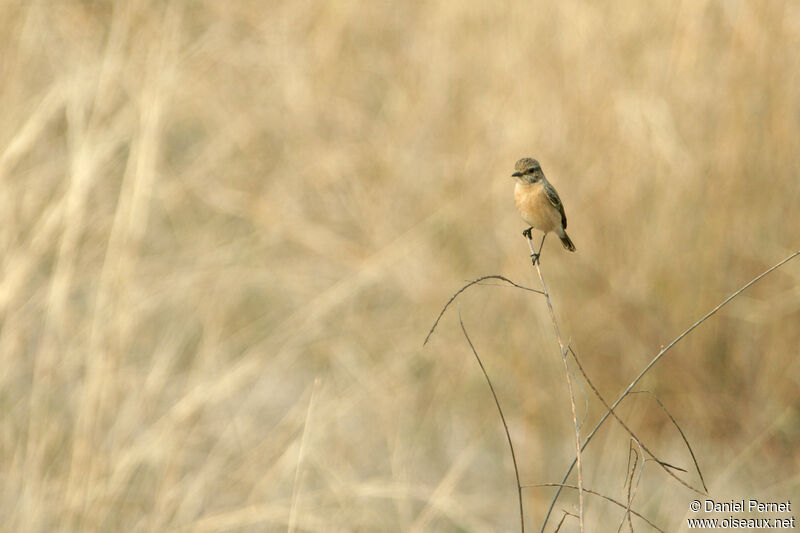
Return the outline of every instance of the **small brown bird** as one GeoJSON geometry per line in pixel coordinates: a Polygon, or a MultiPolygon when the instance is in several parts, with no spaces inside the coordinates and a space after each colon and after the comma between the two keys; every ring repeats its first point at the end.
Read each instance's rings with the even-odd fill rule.
{"type": "Polygon", "coordinates": [[[563,205],[556,190],[547,180],[538,161],[531,158],[522,158],[515,165],[515,171],[512,175],[516,180],[514,196],[517,209],[524,220],[530,227],[523,231],[523,235],[532,240],[531,229],[537,229],[544,233],[538,252],[533,254],[534,265],[539,258],[547,232],[556,232],[565,248],[573,253],[576,249],[566,232],[567,220],[563,205]]]}

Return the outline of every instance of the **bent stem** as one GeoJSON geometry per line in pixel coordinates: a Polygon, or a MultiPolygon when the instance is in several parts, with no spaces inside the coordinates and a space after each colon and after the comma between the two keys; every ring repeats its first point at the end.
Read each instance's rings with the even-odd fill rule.
{"type": "MultiPolygon", "coordinates": [[[[582,450],[580,436],[580,430],[575,403],[573,387],[568,365],[567,353],[568,349],[563,342],[560,331],[546,284],[543,277],[540,266],[540,261],[535,259],[534,264],[541,283],[544,295],[559,345],[565,372],[565,376],[568,388],[574,428],[576,456],[578,484],[579,508],[579,512],[578,516],[580,533],[584,533],[584,497],[581,455],[582,450]]],[[[536,257],[532,238],[527,238],[532,256],[536,257]]]]}
{"type": "Polygon", "coordinates": [[[471,340],[464,325],[459,308],[459,320],[462,331],[474,355],[478,362],[489,387],[500,416],[505,432],[510,450],[515,473],[518,496],[521,533],[524,533],[524,514],[522,498],[522,486],[520,480],[519,472],[514,449],[508,426],[506,421],[496,393],[488,374],[471,340]]]}
{"type": "Polygon", "coordinates": [[[480,284],[483,281],[489,279],[495,279],[503,281],[516,288],[532,292],[543,294],[541,291],[520,285],[501,275],[486,275],[471,281],[457,290],[445,304],[430,329],[423,343],[423,347],[425,346],[433,334],[441,319],[447,309],[456,299],[461,293],[474,285],[480,284]]]}

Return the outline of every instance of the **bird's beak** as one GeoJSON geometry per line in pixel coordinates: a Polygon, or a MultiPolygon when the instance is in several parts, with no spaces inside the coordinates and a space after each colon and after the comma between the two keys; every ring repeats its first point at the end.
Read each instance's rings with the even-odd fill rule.
{"type": "Polygon", "coordinates": [[[522,173],[520,172],[515,172],[510,176],[515,177],[521,177],[522,175],[522,173]]]}

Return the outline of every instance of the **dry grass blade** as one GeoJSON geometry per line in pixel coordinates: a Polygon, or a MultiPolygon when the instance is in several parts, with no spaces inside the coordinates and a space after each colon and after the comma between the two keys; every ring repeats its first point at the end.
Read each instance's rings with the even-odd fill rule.
{"type": "MultiPolygon", "coordinates": [[[[676,344],[745,290],[788,262],[800,255],[800,251],[796,251],[754,278],[729,296],[714,308],[684,331],[667,346],[658,352],[648,364],[617,399],[600,420],[581,446],[581,451],[585,448],[611,413],[632,390],[649,370],[676,344]]],[[[561,491],[560,486],[555,495],[546,514],[540,531],[543,532],[561,491]]],[[[566,482],[578,460],[577,456],[573,460],[563,478],[562,482],[566,482]]]]}
{"type": "MultiPolygon", "coordinates": [[[[583,492],[600,497],[618,506],[623,509],[627,509],[626,505],[613,498],[588,488],[583,488],[583,492]]],[[[578,486],[560,483],[541,483],[543,484],[524,485],[523,488],[551,487],[566,488],[578,490],[578,486]]],[[[639,518],[656,530],[664,533],[664,531],[640,513],[630,508],[630,513],[639,518]]]]}
{"type": "Polygon", "coordinates": [[[638,391],[631,391],[631,394],[648,394],[655,400],[671,421],[678,431],[686,446],[691,456],[697,472],[705,491],[709,492],[705,482],[697,460],[693,450],[685,434],[675,419],[666,407],[657,396],[648,390],[640,390],[638,391]]]}
{"type": "Polygon", "coordinates": [[[459,309],[459,322],[463,333],[480,367],[489,387],[500,416],[508,442],[514,469],[519,502],[520,524],[521,533],[524,533],[524,513],[522,499],[522,486],[520,481],[519,472],[514,449],[508,426],[496,393],[491,381],[485,368],[469,336],[465,327],[459,309]]]}
{"type": "Polygon", "coordinates": [[[422,345],[425,346],[436,328],[443,315],[452,302],[463,292],[470,287],[477,284],[487,279],[497,279],[505,282],[514,287],[536,293],[545,294],[541,291],[523,286],[516,283],[501,275],[486,275],[478,278],[466,284],[453,294],[443,307],[429,331],[422,345]]]}
{"type": "Polygon", "coordinates": [[[302,479],[301,474],[307,446],[308,436],[310,432],[313,410],[320,382],[319,378],[315,379],[309,401],[298,452],[295,471],[290,510],[287,529],[288,533],[293,533],[297,526],[297,520],[302,479]]]}

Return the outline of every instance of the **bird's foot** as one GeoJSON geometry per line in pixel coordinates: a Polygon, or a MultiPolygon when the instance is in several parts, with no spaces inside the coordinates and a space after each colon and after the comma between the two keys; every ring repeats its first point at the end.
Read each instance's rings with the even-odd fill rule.
{"type": "Polygon", "coordinates": [[[540,261],[540,253],[532,253],[531,255],[532,263],[534,266],[538,263],[541,264],[540,261]]]}
{"type": "Polygon", "coordinates": [[[531,232],[533,228],[531,227],[528,228],[522,232],[522,235],[526,237],[526,238],[530,240],[532,239],[532,235],[531,232]]]}

